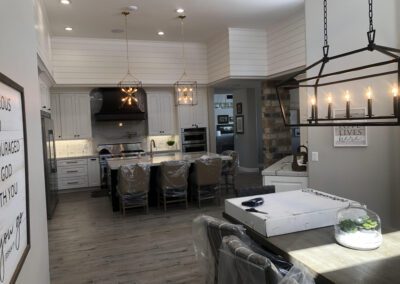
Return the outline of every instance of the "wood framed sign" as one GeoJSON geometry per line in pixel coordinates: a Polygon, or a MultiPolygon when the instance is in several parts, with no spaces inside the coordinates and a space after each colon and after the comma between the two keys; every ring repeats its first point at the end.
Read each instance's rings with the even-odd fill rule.
{"type": "Polygon", "coordinates": [[[0,284],[16,283],[15,282],[29,251],[30,247],[29,208],[27,155],[24,98],[23,88],[19,85],[4,75],[0,73],[0,284]]]}

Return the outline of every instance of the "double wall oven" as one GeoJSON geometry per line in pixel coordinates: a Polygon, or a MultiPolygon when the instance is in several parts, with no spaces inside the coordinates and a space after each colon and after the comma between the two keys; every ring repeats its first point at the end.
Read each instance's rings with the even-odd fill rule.
{"type": "Polygon", "coordinates": [[[207,150],[207,128],[185,128],[181,130],[181,132],[182,152],[184,153],[197,152],[206,152],[207,150]]]}

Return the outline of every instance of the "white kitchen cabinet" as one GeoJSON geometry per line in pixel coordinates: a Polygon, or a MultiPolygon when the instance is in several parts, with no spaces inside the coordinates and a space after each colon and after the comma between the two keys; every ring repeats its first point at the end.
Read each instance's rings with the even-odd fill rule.
{"type": "Polygon", "coordinates": [[[176,134],[175,119],[175,115],[174,98],[172,93],[164,92],[147,92],[147,101],[148,123],[148,129],[149,135],[172,135],[176,134]]]}
{"type": "Polygon", "coordinates": [[[58,186],[59,190],[72,189],[76,188],[93,187],[100,186],[100,169],[99,158],[95,157],[89,158],[77,158],[65,159],[57,160],[57,168],[58,186]]]}
{"type": "Polygon", "coordinates": [[[88,158],[88,165],[87,163],[88,171],[88,183],[89,187],[93,187],[100,186],[101,183],[100,170],[99,158],[88,158]]]}
{"type": "Polygon", "coordinates": [[[60,114],[60,103],[59,94],[55,93],[52,93],[51,96],[51,108],[52,112],[51,113],[51,117],[53,121],[54,125],[54,129],[55,139],[58,140],[62,139],[61,125],[60,114]]]}
{"type": "Polygon", "coordinates": [[[50,93],[48,85],[39,77],[39,83],[41,99],[41,110],[48,112],[51,112],[51,106],[50,93]]]}
{"type": "Polygon", "coordinates": [[[202,92],[198,92],[197,97],[197,104],[192,106],[190,105],[182,105],[178,106],[178,114],[179,124],[180,128],[207,127],[208,127],[208,117],[207,98],[207,94],[202,92]]]}
{"type": "Polygon", "coordinates": [[[88,94],[54,94],[52,100],[52,104],[54,108],[54,113],[53,117],[55,124],[59,123],[60,129],[56,135],[57,139],[82,139],[91,138],[92,135],[91,130],[90,98],[88,94]]]}

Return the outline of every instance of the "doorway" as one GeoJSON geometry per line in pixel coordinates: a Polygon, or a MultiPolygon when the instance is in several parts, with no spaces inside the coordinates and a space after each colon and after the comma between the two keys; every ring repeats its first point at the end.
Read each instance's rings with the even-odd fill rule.
{"type": "Polygon", "coordinates": [[[235,150],[234,139],[234,124],[233,117],[234,113],[233,106],[233,95],[228,93],[229,94],[214,94],[214,113],[216,145],[216,152],[219,154],[227,150],[235,150]]]}

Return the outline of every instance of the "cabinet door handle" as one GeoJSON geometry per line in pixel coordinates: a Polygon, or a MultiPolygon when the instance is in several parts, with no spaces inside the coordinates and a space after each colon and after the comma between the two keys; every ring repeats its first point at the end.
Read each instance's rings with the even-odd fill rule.
{"type": "Polygon", "coordinates": [[[93,161],[97,161],[97,158],[92,158],[89,160],[93,161]]]}
{"type": "Polygon", "coordinates": [[[71,185],[75,184],[79,184],[79,182],[67,182],[67,184],[71,185]]]}
{"type": "Polygon", "coordinates": [[[78,171],[76,170],[72,171],[67,171],[67,173],[78,173],[78,171]]]}
{"type": "Polygon", "coordinates": [[[69,164],[76,164],[78,162],[76,161],[69,161],[65,163],[69,164]]]}
{"type": "Polygon", "coordinates": [[[46,107],[47,106],[43,106],[41,107],[45,109],[46,107]]]}

